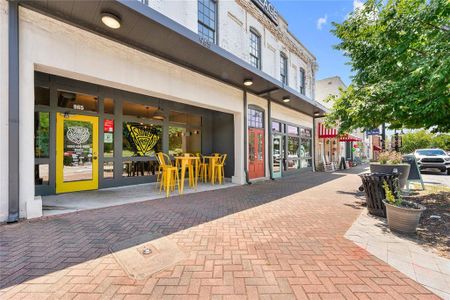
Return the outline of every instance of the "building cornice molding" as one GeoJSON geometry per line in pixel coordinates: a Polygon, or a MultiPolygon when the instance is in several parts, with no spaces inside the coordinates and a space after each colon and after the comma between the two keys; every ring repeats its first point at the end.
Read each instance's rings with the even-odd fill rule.
{"type": "Polygon", "coordinates": [[[308,64],[308,65],[316,66],[316,59],[309,55],[305,54],[306,50],[301,49],[289,36],[289,33],[283,32],[279,27],[283,25],[277,26],[259,9],[249,0],[235,0],[240,6],[254,17],[263,25],[265,29],[269,30],[273,35],[276,38],[292,52],[298,56],[308,64]]]}

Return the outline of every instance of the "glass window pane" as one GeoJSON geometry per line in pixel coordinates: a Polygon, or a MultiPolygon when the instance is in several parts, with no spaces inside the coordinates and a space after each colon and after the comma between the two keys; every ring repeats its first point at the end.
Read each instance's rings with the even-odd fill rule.
{"type": "Polygon", "coordinates": [[[299,138],[297,137],[288,136],[288,158],[292,158],[299,157],[299,138]]]}
{"type": "Polygon", "coordinates": [[[170,126],[169,129],[169,155],[177,155],[183,153],[201,153],[201,130],[192,130],[180,127],[170,126]]]}
{"type": "Polygon", "coordinates": [[[93,125],[91,122],[70,120],[64,120],[64,157],[63,178],[65,182],[84,180],[91,180],[93,175],[92,170],[93,142],[92,138],[93,134],[93,125]]]}
{"type": "Polygon", "coordinates": [[[114,114],[114,100],[110,98],[105,98],[104,101],[104,113],[110,114],[114,114]]]}
{"type": "Polygon", "coordinates": [[[260,36],[255,33],[256,32],[250,31],[250,64],[257,68],[261,67],[260,60],[261,54],[260,43],[260,36]]]}
{"type": "Polygon", "coordinates": [[[311,158],[311,139],[307,139],[303,138],[301,140],[300,157],[305,158],[311,158]]]}
{"type": "Polygon", "coordinates": [[[289,134],[294,134],[298,135],[299,134],[298,127],[288,125],[287,128],[289,134]]]}
{"type": "Polygon", "coordinates": [[[91,111],[98,112],[98,97],[89,95],[71,92],[63,91],[58,91],[58,106],[61,107],[79,110],[86,111],[91,111]]]}
{"type": "Polygon", "coordinates": [[[125,177],[134,177],[149,176],[153,176],[157,174],[158,172],[158,164],[157,162],[152,160],[153,161],[127,161],[123,162],[122,176],[125,177]]]}
{"type": "Polygon", "coordinates": [[[294,170],[299,169],[300,165],[300,160],[288,160],[287,163],[287,167],[288,171],[290,170],[294,170]]]}
{"type": "Polygon", "coordinates": [[[35,112],[35,116],[34,120],[35,124],[34,128],[35,144],[35,158],[49,158],[49,112],[35,112]]]}
{"type": "Polygon", "coordinates": [[[155,152],[159,152],[162,151],[162,125],[147,124],[134,122],[123,122],[123,144],[122,157],[141,157],[148,156],[146,157],[154,156],[155,152]]]}
{"type": "Polygon", "coordinates": [[[300,68],[300,92],[301,94],[305,94],[305,80],[306,82],[305,74],[305,70],[302,68],[300,68]]]}
{"type": "Polygon", "coordinates": [[[162,113],[158,110],[158,107],[137,103],[126,101],[124,101],[122,105],[123,113],[123,115],[129,116],[133,116],[138,118],[159,120],[163,119],[162,113]]]}
{"type": "Polygon", "coordinates": [[[198,0],[198,32],[199,36],[203,38],[212,43],[216,43],[215,42],[216,18],[216,2],[213,0],[198,0]]]}
{"type": "Polygon", "coordinates": [[[114,151],[114,120],[110,119],[105,119],[103,128],[104,130],[104,157],[113,157],[114,151]]]}
{"type": "Polygon", "coordinates": [[[103,178],[107,179],[111,179],[114,178],[114,162],[104,162],[103,167],[103,178]]]}
{"type": "Polygon", "coordinates": [[[272,131],[281,132],[281,123],[279,122],[272,122],[272,131]]]}
{"type": "Polygon", "coordinates": [[[42,87],[36,86],[34,90],[35,92],[35,105],[44,105],[49,106],[50,104],[50,92],[49,88],[42,87]]]}
{"type": "Polygon", "coordinates": [[[48,185],[49,183],[49,165],[47,164],[35,164],[35,185],[48,185]]]}
{"type": "Polygon", "coordinates": [[[248,127],[259,128],[264,128],[264,116],[263,112],[255,109],[249,108],[248,111],[248,127]]]}

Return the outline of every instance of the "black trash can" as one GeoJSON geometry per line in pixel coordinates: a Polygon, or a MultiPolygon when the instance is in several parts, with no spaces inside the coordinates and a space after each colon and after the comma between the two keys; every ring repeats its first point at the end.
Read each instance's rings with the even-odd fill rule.
{"type": "Polygon", "coordinates": [[[396,196],[398,191],[396,182],[394,180],[398,178],[398,174],[372,173],[367,173],[359,175],[361,177],[366,197],[366,201],[369,213],[378,216],[382,217],[386,217],[386,209],[382,201],[385,199],[385,192],[383,186],[385,180],[393,192],[396,196]]]}

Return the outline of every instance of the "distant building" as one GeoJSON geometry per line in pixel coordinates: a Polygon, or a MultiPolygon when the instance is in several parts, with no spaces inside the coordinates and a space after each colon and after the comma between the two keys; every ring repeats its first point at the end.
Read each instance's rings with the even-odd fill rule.
{"type": "MultiPolygon", "coordinates": [[[[369,141],[365,135],[361,130],[356,130],[344,136],[339,136],[338,128],[327,128],[324,124],[324,118],[316,118],[315,121],[316,134],[315,139],[315,162],[318,170],[331,170],[338,167],[342,156],[350,165],[356,159],[367,159],[369,156],[369,150],[370,148],[369,141]]],[[[324,101],[331,95],[340,96],[340,89],[348,88],[339,76],[332,77],[323,79],[316,81],[316,101],[331,110],[333,103],[324,101]]]]}

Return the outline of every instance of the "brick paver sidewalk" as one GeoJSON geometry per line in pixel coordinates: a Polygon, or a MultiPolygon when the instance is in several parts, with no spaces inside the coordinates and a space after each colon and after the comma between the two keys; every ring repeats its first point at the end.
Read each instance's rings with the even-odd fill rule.
{"type": "Polygon", "coordinates": [[[282,180],[189,195],[84,212],[0,227],[0,239],[1,299],[17,298],[82,299],[112,298],[123,299],[143,299],[202,298],[206,299],[263,298],[292,299],[438,299],[435,295],[343,237],[360,212],[354,205],[354,193],[360,181],[357,176],[316,173],[289,177],[282,180]],[[152,231],[174,241],[189,257],[145,280],[131,280],[109,252],[111,245],[152,231]]]}

